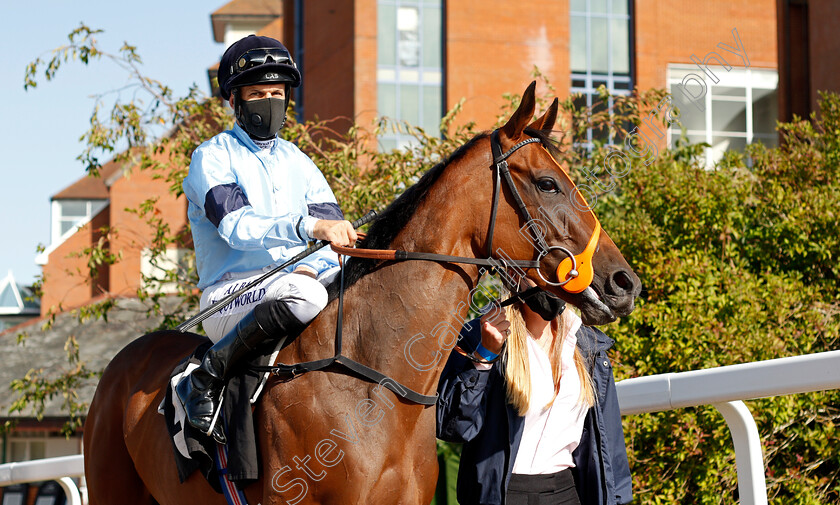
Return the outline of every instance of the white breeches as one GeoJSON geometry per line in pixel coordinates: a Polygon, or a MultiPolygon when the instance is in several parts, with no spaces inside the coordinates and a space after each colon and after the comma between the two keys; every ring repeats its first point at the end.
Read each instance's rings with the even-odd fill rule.
{"type": "MultiPolygon", "coordinates": [[[[336,272],[327,271],[317,280],[305,275],[292,273],[275,275],[255,286],[235,299],[222,309],[203,321],[203,327],[208,337],[215,343],[233,329],[235,325],[259,304],[274,300],[284,300],[293,315],[302,323],[308,323],[326,306],[328,298],[325,286],[334,276],[336,272]]],[[[200,300],[200,306],[202,310],[241,288],[264,273],[259,271],[255,273],[241,274],[233,278],[223,280],[205,289],[200,300]]]]}

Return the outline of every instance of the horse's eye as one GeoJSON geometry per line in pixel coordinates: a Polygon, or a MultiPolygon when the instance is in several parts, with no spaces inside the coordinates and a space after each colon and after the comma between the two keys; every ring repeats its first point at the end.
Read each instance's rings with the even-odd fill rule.
{"type": "Polygon", "coordinates": [[[559,192],[559,188],[554,180],[550,178],[544,178],[539,180],[538,180],[536,184],[539,190],[544,192],[548,192],[555,193],[559,192]]]}

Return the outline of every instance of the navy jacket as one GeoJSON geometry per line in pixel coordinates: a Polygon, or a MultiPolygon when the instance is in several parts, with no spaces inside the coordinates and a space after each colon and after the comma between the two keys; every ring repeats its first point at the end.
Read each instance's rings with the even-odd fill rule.
{"type": "MultiPolygon", "coordinates": [[[[507,402],[504,374],[498,361],[489,371],[477,370],[467,358],[453,351],[443,371],[438,388],[437,421],[437,437],[443,440],[463,444],[457,487],[457,497],[461,505],[502,505],[522,436],[524,421],[507,402]]],[[[587,363],[597,392],[596,405],[587,412],[580,444],[573,454],[576,467],[572,469],[582,505],[608,505],[628,503],[632,500],[631,477],[627,458],[619,407],[611,365],[607,352],[615,342],[596,328],[581,326],[577,333],[577,344],[587,363]]],[[[481,338],[479,320],[473,320],[461,330],[460,346],[466,351],[474,350],[481,338]]]]}

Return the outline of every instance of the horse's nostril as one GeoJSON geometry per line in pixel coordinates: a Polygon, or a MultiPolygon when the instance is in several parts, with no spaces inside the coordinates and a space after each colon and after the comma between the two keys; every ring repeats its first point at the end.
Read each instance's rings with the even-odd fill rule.
{"type": "Polygon", "coordinates": [[[613,276],[614,280],[618,287],[626,291],[632,290],[633,283],[629,276],[623,271],[619,271],[613,276]]]}
{"type": "Polygon", "coordinates": [[[611,275],[608,282],[606,283],[605,287],[608,294],[616,296],[622,296],[633,292],[635,286],[633,280],[627,272],[623,270],[618,270],[611,275]]]}

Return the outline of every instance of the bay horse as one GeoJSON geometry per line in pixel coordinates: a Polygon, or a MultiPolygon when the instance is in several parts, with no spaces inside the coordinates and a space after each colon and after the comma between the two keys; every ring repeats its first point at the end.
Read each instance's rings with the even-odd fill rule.
{"type": "MultiPolygon", "coordinates": [[[[579,308],[585,324],[605,324],[632,311],[641,283],[590,210],[574,210],[541,227],[539,240],[551,250],[538,253],[523,213],[546,216],[540,209],[553,209],[574,195],[575,186],[550,151],[557,148],[547,140],[559,110],[556,98],[544,115],[533,121],[536,85],[532,82],[509,121],[493,136],[481,133],[427,173],[390,206],[372,226],[361,247],[428,252],[485,259],[488,251],[502,252],[514,259],[540,260],[540,268],[526,271],[528,279],[579,308]],[[567,290],[551,277],[562,261],[581,250],[589,251],[591,283],[579,290],[567,290]],[[512,187],[494,184],[492,141],[505,150],[512,187]]],[[[261,477],[243,489],[249,504],[399,504],[426,505],[433,499],[437,477],[434,408],[410,402],[345,371],[333,368],[305,374],[287,382],[271,376],[254,413],[261,461],[261,477]]],[[[93,399],[84,429],[85,470],[90,504],[224,504],[225,498],[214,491],[199,471],[180,484],[164,419],[158,412],[172,368],[206,339],[197,335],[165,331],[142,336],[121,350],[104,371],[93,399]]],[[[442,325],[458,329],[467,316],[465,300],[480,278],[478,265],[423,261],[380,261],[351,259],[346,266],[342,353],[421,393],[433,395],[452,343],[434,333],[442,325]]],[[[337,303],[333,300],[302,334],[281,351],[278,362],[297,363],[334,356],[337,303]]],[[[582,271],[587,267],[583,260],[574,266],[582,271]]]]}

